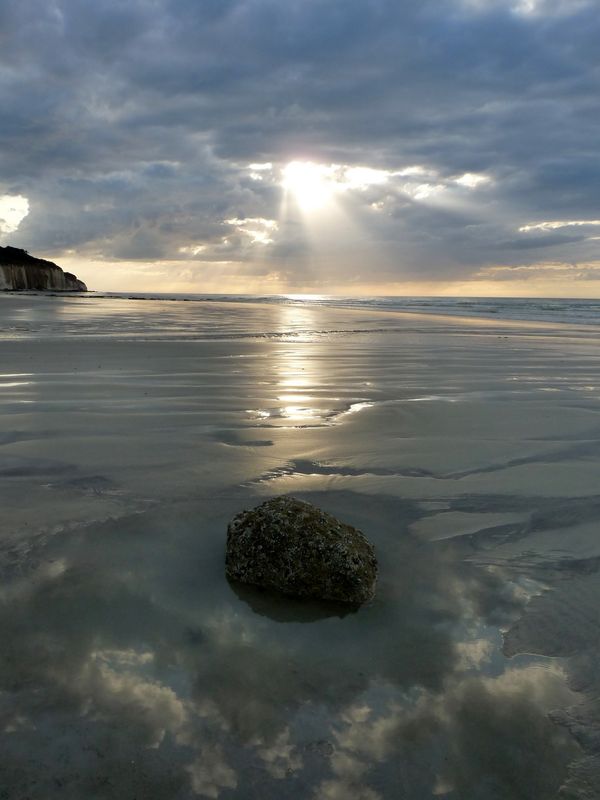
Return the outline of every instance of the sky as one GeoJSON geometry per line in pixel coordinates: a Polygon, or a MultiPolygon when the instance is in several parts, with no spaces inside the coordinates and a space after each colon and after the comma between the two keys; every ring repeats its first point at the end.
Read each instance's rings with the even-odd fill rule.
{"type": "Polygon", "coordinates": [[[0,244],[22,247],[75,273],[93,289],[253,293],[510,295],[600,297],[600,0],[93,0],[0,0],[0,244]]]}

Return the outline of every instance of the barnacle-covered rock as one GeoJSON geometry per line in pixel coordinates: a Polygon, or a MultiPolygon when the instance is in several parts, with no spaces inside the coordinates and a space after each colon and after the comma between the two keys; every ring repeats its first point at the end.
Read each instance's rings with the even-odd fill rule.
{"type": "Polygon", "coordinates": [[[289,496],[283,496],[266,501],[254,509],[238,513],[228,526],[226,556],[226,574],[229,579],[276,590],[291,596],[316,598],[358,604],[370,600],[374,595],[377,572],[377,564],[373,546],[360,531],[312,505],[289,496]]]}

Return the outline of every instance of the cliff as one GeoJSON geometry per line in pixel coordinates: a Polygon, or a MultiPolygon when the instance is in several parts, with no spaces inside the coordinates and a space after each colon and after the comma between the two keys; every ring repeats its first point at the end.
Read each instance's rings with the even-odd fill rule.
{"type": "Polygon", "coordinates": [[[0,247],[0,290],[9,291],[23,291],[27,290],[42,291],[87,291],[86,285],[72,274],[64,271],[53,262],[33,257],[24,250],[8,246],[0,247]]]}

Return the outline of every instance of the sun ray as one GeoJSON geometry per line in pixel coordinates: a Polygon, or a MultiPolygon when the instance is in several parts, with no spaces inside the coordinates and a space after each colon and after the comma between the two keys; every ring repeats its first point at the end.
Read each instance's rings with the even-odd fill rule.
{"type": "Polygon", "coordinates": [[[311,162],[291,161],[283,170],[283,179],[282,184],[285,190],[291,193],[301,210],[305,212],[315,211],[328,205],[331,201],[336,188],[335,182],[332,178],[333,168],[311,162]]]}

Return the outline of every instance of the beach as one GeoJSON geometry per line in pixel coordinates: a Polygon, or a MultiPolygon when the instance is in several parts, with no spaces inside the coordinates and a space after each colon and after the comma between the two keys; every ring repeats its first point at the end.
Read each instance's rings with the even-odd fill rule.
{"type": "Polygon", "coordinates": [[[588,318],[536,307],[507,314],[419,304],[407,312],[383,303],[356,307],[299,300],[93,297],[0,295],[0,565],[1,705],[0,798],[269,798],[498,800],[596,797],[600,764],[600,620],[597,609],[600,598],[600,330],[588,318]],[[375,545],[380,572],[375,600],[357,611],[283,598],[227,582],[223,571],[227,523],[236,513],[282,493],[307,500],[362,530],[375,545]]]}

